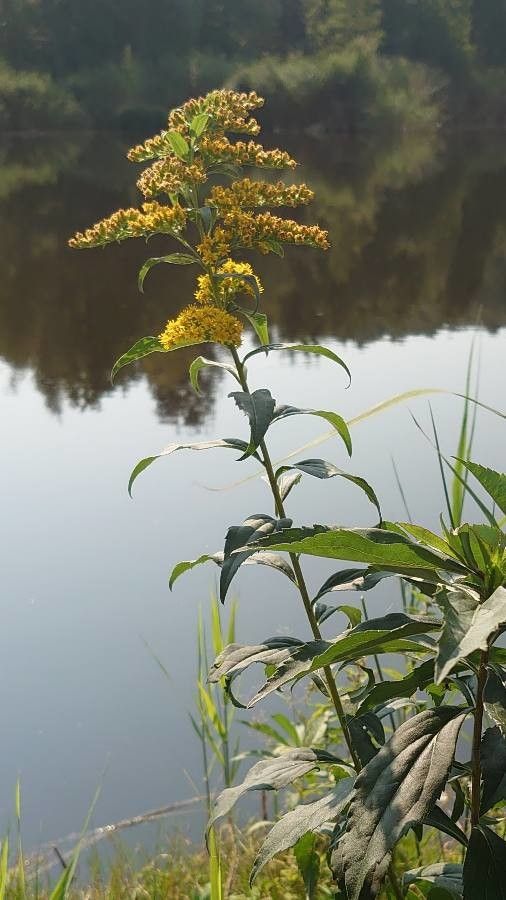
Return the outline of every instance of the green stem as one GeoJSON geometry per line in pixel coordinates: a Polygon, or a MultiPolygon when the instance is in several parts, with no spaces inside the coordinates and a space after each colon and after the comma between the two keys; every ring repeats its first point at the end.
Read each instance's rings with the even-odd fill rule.
{"type": "MultiPolygon", "coordinates": [[[[354,767],[358,773],[361,768],[360,760],[355,750],[347,723],[346,716],[332,671],[329,665],[323,669],[328,689],[338,718],[345,742],[353,762],[354,767]]],[[[289,554],[297,585],[314,638],[319,641],[323,639],[316,619],[307,587],[297,554],[291,553],[289,554]]],[[[287,518],[269,453],[264,440],[260,446],[264,466],[275,503],[276,511],[280,518],[287,518]]],[[[235,348],[230,347],[241,385],[245,393],[250,393],[243,365],[235,348]]]]}
{"type": "Polygon", "coordinates": [[[471,815],[471,825],[474,829],[479,823],[480,817],[481,791],[481,739],[483,722],[484,702],[484,690],[487,678],[487,671],[488,651],[483,651],[480,658],[480,663],[478,673],[478,679],[475,711],[472,748],[472,774],[471,815]]]}

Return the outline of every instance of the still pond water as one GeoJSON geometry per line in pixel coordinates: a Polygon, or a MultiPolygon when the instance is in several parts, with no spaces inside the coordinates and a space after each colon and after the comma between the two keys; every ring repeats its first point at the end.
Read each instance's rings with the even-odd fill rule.
{"type": "MultiPolygon", "coordinates": [[[[104,783],[94,822],[107,823],[194,795],[201,785],[199,752],[187,715],[194,701],[195,633],[198,605],[206,608],[216,573],[204,567],[182,579],[170,595],[166,576],[175,561],[221,548],[226,527],[257,511],[271,512],[267,494],[253,462],[237,467],[228,453],[179,454],[156,465],[138,481],[132,502],[125,485],[134,462],[173,441],[245,435],[245,422],[225,397],[230,385],[213,375],[201,400],[189,388],[186,373],[192,352],[151,359],[136,371],[125,370],[112,390],[108,378],[112,361],[141,335],[152,333],[188,299],[192,277],[187,270],[152,272],[144,297],[136,291],[136,274],[146,248],[136,243],[83,254],[66,248],[67,236],[118,207],[136,203],[134,169],[124,161],[125,144],[116,136],[82,135],[58,140],[13,139],[0,145],[0,224],[3,272],[0,282],[0,484],[2,764],[0,768],[0,826],[12,818],[14,781],[20,776],[23,790],[25,838],[30,847],[78,828],[99,780],[104,783]],[[162,675],[155,654],[168,670],[170,681],[162,675]],[[250,475],[257,476],[232,489],[231,484],[250,475]]],[[[319,339],[346,359],[354,375],[348,391],[340,370],[332,364],[273,354],[250,364],[254,387],[269,386],[279,401],[338,410],[348,419],[403,390],[431,387],[462,391],[473,334],[481,355],[480,398],[494,407],[504,408],[506,332],[506,137],[452,139],[410,135],[392,145],[370,138],[352,143],[336,136],[320,142],[290,137],[283,141],[303,164],[302,176],[318,193],[310,217],[329,229],[333,247],[325,256],[304,248],[260,263],[275,339],[319,339]]],[[[419,397],[362,422],[353,429],[354,457],[349,464],[337,439],[302,452],[301,457],[320,455],[369,479],[377,490],[388,518],[405,517],[392,466],[394,457],[413,516],[435,528],[442,501],[434,455],[410,418],[410,409],[427,425],[428,399],[419,397]]],[[[274,633],[307,633],[295,599],[278,575],[250,567],[236,577],[239,640],[254,643],[274,633]]],[[[299,523],[374,524],[372,508],[351,486],[305,481],[290,498],[290,512],[299,523]]],[[[491,466],[504,467],[505,431],[498,418],[479,412],[475,457],[491,466]]],[[[275,458],[322,434],[315,420],[299,418],[272,432],[275,458]]],[[[455,452],[461,402],[442,395],[431,398],[446,451],[455,452]]],[[[369,597],[374,613],[399,606],[398,591],[392,585],[369,597]]],[[[337,567],[311,560],[306,567],[314,588],[337,567]]]]}

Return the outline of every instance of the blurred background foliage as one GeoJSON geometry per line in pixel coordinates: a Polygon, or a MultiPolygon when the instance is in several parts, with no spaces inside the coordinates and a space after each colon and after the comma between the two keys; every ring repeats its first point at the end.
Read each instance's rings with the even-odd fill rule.
{"type": "Polygon", "coordinates": [[[0,8],[0,129],[20,131],[83,127],[155,129],[162,125],[167,109],[186,98],[222,84],[255,88],[268,97],[269,124],[310,128],[325,126],[350,131],[366,128],[410,128],[442,124],[503,125],[506,121],[506,0],[240,0],[95,0],[4,0],[0,8]]]}

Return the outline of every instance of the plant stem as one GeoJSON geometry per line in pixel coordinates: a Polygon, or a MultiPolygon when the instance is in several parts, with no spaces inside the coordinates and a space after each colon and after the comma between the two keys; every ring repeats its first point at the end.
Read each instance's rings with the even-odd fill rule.
{"type": "Polygon", "coordinates": [[[488,650],[482,652],[478,674],[478,679],[476,701],[476,706],[474,716],[474,724],[472,750],[472,784],[471,807],[471,825],[474,829],[479,823],[480,815],[481,791],[481,739],[483,722],[484,700],[484,692],[487,676],[487,672],[488,650]]]}
{"type": "MultiPolygon", "coordinates": [[[[354,747],[347,723],[346,716],[332,671],[329,665],[323,669],[328,689],[338,718],[345,742],[357,773],[361,768],[361,763],[354,747]]],[[[314,638],[319,641],[323,639],[316,619],[307,587],[297,554],[291,553],[289,555],[294,572],[298,588],[314,638]]],[[[260,446],[264,466],[274,499],[277,514],[282,518],[287,518],[269,453],[264,440],[260,446]]],[[[243,365],[234,347],[230,347],[242,388],[246,393],[250,393],[243,365]]]]}

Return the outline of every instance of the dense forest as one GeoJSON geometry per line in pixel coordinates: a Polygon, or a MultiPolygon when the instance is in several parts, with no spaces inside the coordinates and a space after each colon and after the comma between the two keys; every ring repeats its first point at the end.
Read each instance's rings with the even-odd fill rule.
{"type": "Polygon", "coordinates": [[[506,0],[206,0],[90,0],[4,0],[0,8],[0,127],[4,130],[40,130],[65,127],[136,128],[159,127],[166,109],[188,96],[222,84],[252,87],[269,98],[270,124],[310,128],[333,127],[348,131],[381,127],[409,129],[450,124],[503,126],[506,122],[506,0]]]}

